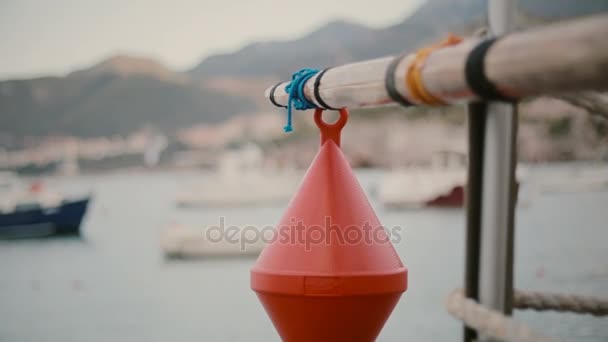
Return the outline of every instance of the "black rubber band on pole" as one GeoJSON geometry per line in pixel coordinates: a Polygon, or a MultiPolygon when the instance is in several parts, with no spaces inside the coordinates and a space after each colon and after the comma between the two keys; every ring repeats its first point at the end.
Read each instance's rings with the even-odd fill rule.
{"type": "Polygon", "coordinates": [[[313,92],[316,101],[323,109],[330,110],[339,110],[339,108],[334,108],[330,106],[321,98],[320,93],[319,87],[320,85],[321,79],[325,72],[329,70],[331,68],[328,68],[323,70],[317,75],[314,83],[313,92]]]}
{"type": "Polygon", "coordinates": [[[492,101],[515,102],[516,100],[500,93],[493,82],[488,79],[485,70],[485,58],[490,48],[499,38],[490,38],[482,41],[470,51],[465,64],[465,77],[468,87],[479,97],[484,100],[492,101]]]}
{"type": "Polygon", "coordinates": [[[394,101],[406,107],[414,105],[401,95],[397,90],[395,84],[395,72],[397,67],[402,60],[406,55],[399,55],[392,60],[387,69],[385,76],[385,87],[390,98],[394,101]]]}
{"type": "Polygon", "coordinates": [[[276,106],[282,108],[287,108],[287,106],[285,106],[281,105],[276,102],[274,94],[276,89],[282,82],[279,82],[271,88],[270,92],[269,97],[270,102],[276,106]]]}

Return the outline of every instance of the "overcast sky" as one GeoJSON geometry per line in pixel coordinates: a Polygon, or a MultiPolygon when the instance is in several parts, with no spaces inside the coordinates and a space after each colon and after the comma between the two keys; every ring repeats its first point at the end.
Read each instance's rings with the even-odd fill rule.
{"type": "Polygon", "coordinates": [[[375,27],[382,27],[399,21],[418,7],[424,0],[225,0],[0,0],[0,79],[64,74],[72,70],[88,66],[104,58],[119,53],[152,57],[175,69],[186,69],[192,67],[208,54],[235,50],[252,41],[278,39],[291,39],[305,34],[336,18],[351,20],[375,27]]]}

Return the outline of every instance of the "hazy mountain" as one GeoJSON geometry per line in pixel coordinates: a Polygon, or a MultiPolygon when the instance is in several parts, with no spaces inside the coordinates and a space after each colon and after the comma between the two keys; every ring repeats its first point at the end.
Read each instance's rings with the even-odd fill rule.
{"type": "Polygon", "coordinates": [[[608,11],[608,1],[602,0],[588,0],[584,1],[578,0],[553,0],[549,1],[545,0],[519,0],[519,6],[522,10],[522,11],[531,16],[545,18],[558,19],[570,17],[574,17],[586,15],[590,15],[594,13],[604,12],[608,11]]]}
{"type": "Polygon", "coordinates": [[[0,133],[17,136],[31,135],[69,134],[79,136],[88,136],[122,134],[131,132],[148,124],[167,130],[184,127],[201,121],[216,122],[238,113],[250,106],[248,101],[200,86],[189,81],[185,75],[170,70],[151,60],[122,56],[116,56],[87,69],[74,72],[65,77],[49,77],[25,80],[12,80],[0,82],[0,133]]]}
{"type": "MultiPolygon", "coordinates": [[[[76,71],[64,77],[49,77],[25,80],[0,81],[0,136],[67,134],[81,136],[107,135],[128,133],[149,124],[168,131],[201,122],[213,122],[223,120],[256,106],[261,98],[261,91],[274,79],[286,79],[296,70],[302,67],[323,67],[399,53],[404,47],[411,51],[422,44],[440,39],[450,32],[458,33],[469,32],[485,23],[486,0],[428,0],[411,15],[398,24],[381,29],[371,29],[355,23],[335,21],[299,39],[288,41],[274,41],[253,43],[233,53],[211,56],[186,73],[175,72],[152,60],[125,56],[116,56],[84,70],[76,71]]],[[[525,24],[534,23],[608,10],[608,1],[552,0],[520,0],[520,20],[525,24]]]]}
{"type": "Polygon", "coordinates": [[[331,65],[350,61],[356,57],[352,55],[351,47],[361,41],[372,41],[377,32],[364,26],[344,21],[335,21],[297,40],[281,42],[263,42],[250,44],[234,53],[211,56],[205,59],[196,67],[190,71],[191,75],[197,78],[236,76],[286,75],[304,66],[323,65],[331,65]]]}
{"type": "Polygon", "coordinates": [[[97,64],[87,69],[75,71],[67,76],[73,78],[102,76],[105,74],[113,74],[123,76],[143,76],[157,78],[164,81],[184,82],[188,79],[184,75],[176,73],[153,59],[123,55],[117,55],[104,60],[97,64]]]}
{"type": "MultiPolygon", "coordinates": [[[[250,77],[271,76],[285,79],[295,71],[303,67],[326,67],[356,61],[396,54],[405,49],[412,50],[424,43],[435,41],[443,37],[449,32],[458,33],[469,32],[485,24],[487,0],[428,0],[411,15],[398,24],[377,30],[354,24],[341,21],[331,23],[299,39],[291,41],[273,41],[251,44],[236,52],[211,56],[189,71],[190,76],[204,80],[219,77],[250,77]]],[[[594,13],[608,10],[608,1],[556,0],[552,1],[536,0],[519,0],[519,19],[525,27],[532,21],[546,21],[594,13]]]]}

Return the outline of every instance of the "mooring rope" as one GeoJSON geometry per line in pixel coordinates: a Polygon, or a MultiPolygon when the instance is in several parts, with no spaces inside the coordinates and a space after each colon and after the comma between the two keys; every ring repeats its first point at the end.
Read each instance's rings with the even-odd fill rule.
{"type": "Polygon", "coordinates": [[[476,330],[482,336],[488,336],[502,341],[515,342],[539,342],[558,341],[549,336],[533,331],[523,324],[498,312],[485,307],[470,298],[466,298],[461,290],[458,289],[451,292],[448,297],[446,304],[447,310],[451,315],[461,320],[468,326],[476,330]]]}
{"type": "Polygon", "coordinates": [[[514,306],[519,309],[530,309],[538,311],[545,311],[549,310],[563,312],[570,312],[584,314],[590,314],[596,316],[604,316],[608,315],[608,300],[593,297],[565,294],[545,293],[529,291],[516,291],[514,295],[514,306]]]}
{"type": "MultiPolygon", "coordinates": [[[[556,339],[531,330],[522,323],[484,306],[469,298],[465,297],[461,288],[450,292],[446,303],[447,311],[453,316],[461,320],[468,326],[475,329],[481,334],[504,341],[515,341],[519,342],[532,341],[556,341],[556,339]]],[[[569,312],[602,316],[608,315],[608,300],[593,297],[524,291],[515,291],[514,298],[514,307],[520,309],[531,309],[539,311],[545,311],[550,310],[562,312],[569,312]]]]}

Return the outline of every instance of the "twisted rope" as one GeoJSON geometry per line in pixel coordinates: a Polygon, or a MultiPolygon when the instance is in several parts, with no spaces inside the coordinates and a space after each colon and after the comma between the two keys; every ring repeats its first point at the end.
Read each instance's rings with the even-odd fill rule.
{"type": "Polygon", "coordinates": [[[518,342],[541,342],[556,341],[556,339],[531,330],[520,322],[505,316],[501,313],[485,307],[471,299],[465,297],[462,290],[458,289],[451,292],[448,297],[446,303],[447,311],[453,316],[461,320],[468,326],[478,331],[481,336],[490,336],[501,341],[518,342]]]}
{"type": "Polygon", "coordinates": [[[585,314],[590,314],[596,316],[604,316],[608,315],[608,300],[586,296],[570,295],[563,294],[545,293],[529,291],[516,291],[514,295],[514,306],[519,309],[530,309],[538,311],[545,311],[550,310],[562,312],[571,312],[585,314]]]}
{"type": "MultiPolygon", "coordinates": [[[[480,334],[504,341],[515,341],[519,342],[536,341],[556,341],[556,339],[531,330],[520,322],[488,308],[469,298],[465,297],[461,289],[455,289],[449,295],[446,302],[447,311],[453,316],[461,320],[468,326],[478,331],[480,334]]],[[[600,316],[608,315],[608,300],[585,296],[569,295],[524,291],[516,291],[514,295],[514,306],[519,309],[531,309],[539,311],[553,310],[563,312],[585,313],[600,316]]]]}

